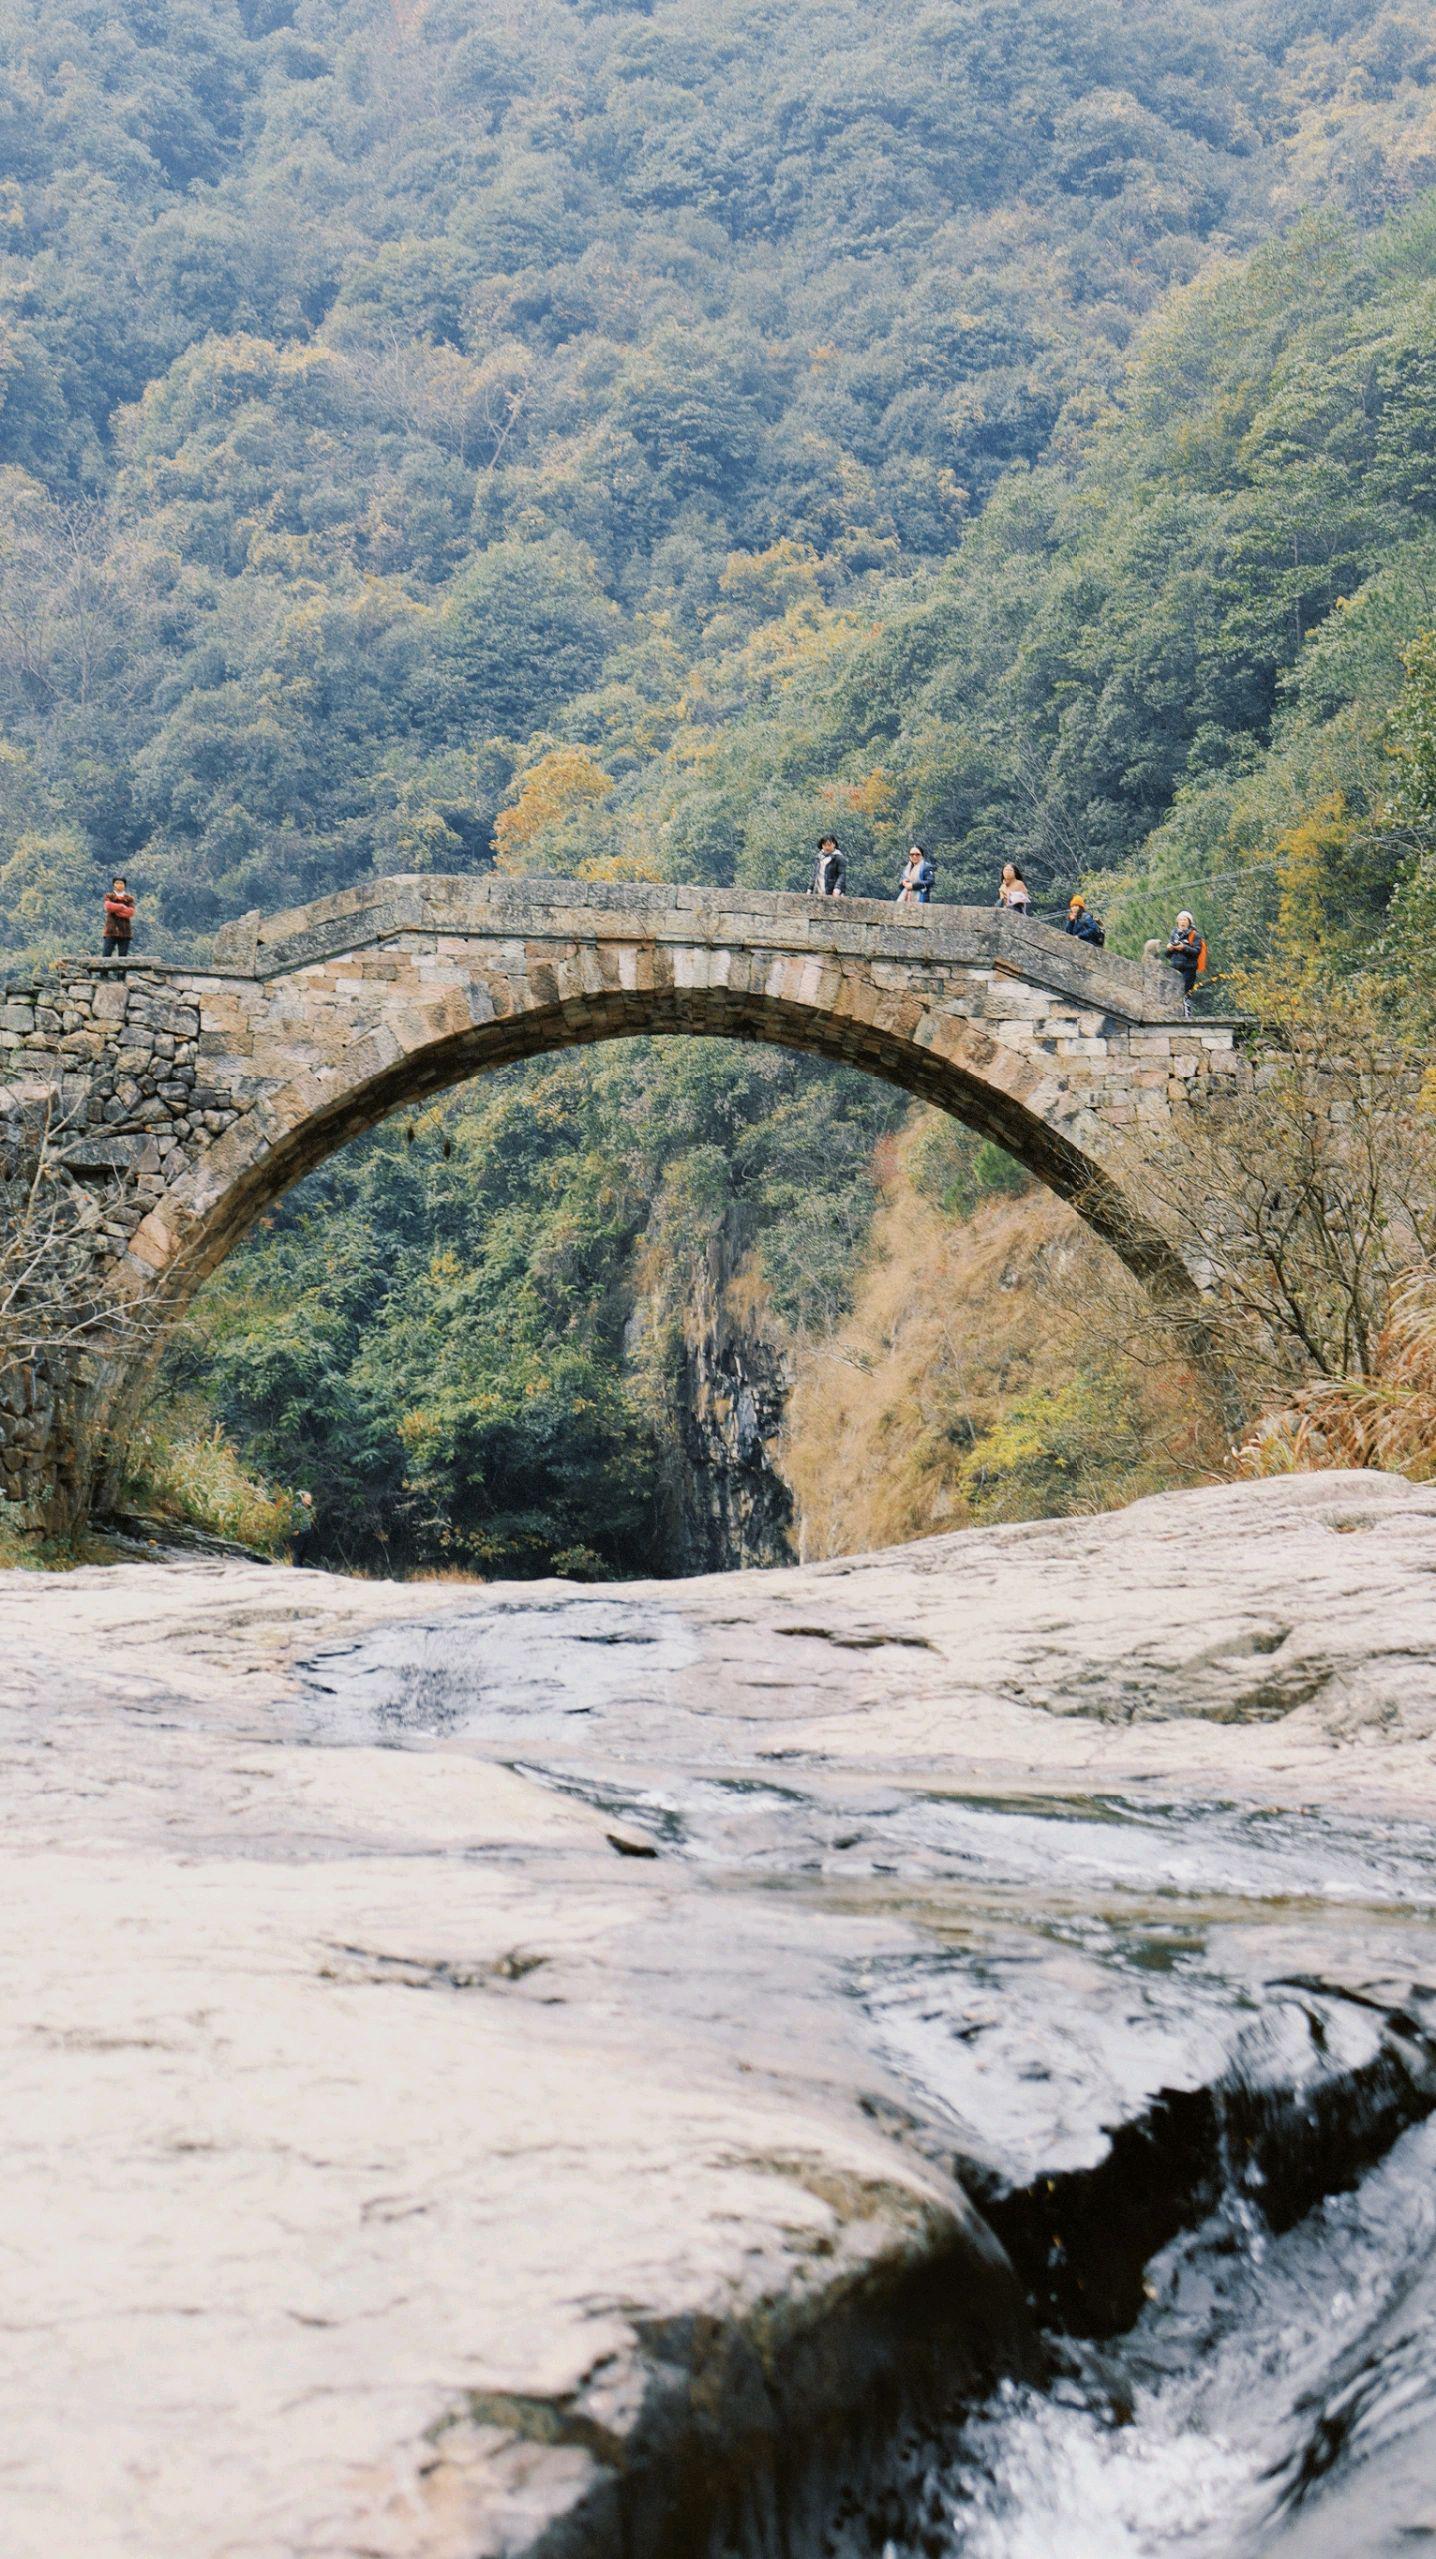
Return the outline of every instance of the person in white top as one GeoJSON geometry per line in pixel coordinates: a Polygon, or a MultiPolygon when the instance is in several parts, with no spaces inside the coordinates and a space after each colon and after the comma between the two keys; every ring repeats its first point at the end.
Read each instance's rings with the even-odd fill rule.
{"type": "Polygon", "coordinates": [[[1016,865],[1009,860],[1003,866],[997,901],[998,905],[1010,911],[1025,915],[1030,912],[1031,899],[1028,887],[1016,865]]]}

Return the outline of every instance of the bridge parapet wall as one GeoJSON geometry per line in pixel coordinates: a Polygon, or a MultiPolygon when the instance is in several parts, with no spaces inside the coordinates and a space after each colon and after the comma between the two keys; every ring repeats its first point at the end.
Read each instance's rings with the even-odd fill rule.
{"type": "Polygon", "coordinates": [[[294,910],[244,916],[215,935],[214,966],[262,978],[400,937],[587,939],[655,944],[697,942],[920,965],[1002,966],[1134,1019],[1182,1019],[1180,984],[1165,966],[1145,966],[997,908],[928,907],[897,910],[889,901],[808,898],[781,892],[664,885],[414,874],[366,884],[294,910]]]}

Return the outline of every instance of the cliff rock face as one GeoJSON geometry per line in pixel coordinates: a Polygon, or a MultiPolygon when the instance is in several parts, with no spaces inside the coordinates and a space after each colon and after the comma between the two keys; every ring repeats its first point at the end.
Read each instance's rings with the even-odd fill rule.
{"type": "Polygon", "coordinates": [[[684,1315],[673,1379],[676,1438],[670,1496],[675,1569],[687,1574],[790,1563],[796,1555],[793,1495],[777,1467],[774,1452],[785,1414],[790,1379],[784,1350],[764,1327],[761,1303],[736,1280],[732,1244],[725,1232],[697,1267],[684,1315]]]}

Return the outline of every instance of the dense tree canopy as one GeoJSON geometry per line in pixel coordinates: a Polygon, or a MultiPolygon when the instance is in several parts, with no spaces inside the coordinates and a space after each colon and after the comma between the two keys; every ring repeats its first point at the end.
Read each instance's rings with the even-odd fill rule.
{"type": "MultiPolygon", "coordinates": [[[[792,861],[833,757],[698,787],[730,731],[955,549],[998,485],[1073,448],[1094,405],[1117,392],[1134,326],[1166,296],[1306,199],[1369,215],[1407,192],[1430,145],[1432,43],[1415,14],[1342,0],[909,0],[876,16],[858,0],[662,0],[644,12],[457,0],[211,0],[0,0],[0,731],[25,766],[0,858],[37,829],[49,846],[57,931],[73,934],[114,860],[142,880],[148,931],[184,943],[257,897],[297,897],[398,861],[460,867],[488,858],[497,808],[556,741],[593,749],[618,788],[594,856],[670,873],[792,861]]],[[[1084,851],[1104,857],[1161,811],[1191,694],[1204,738],[1263,716],[1287,639],[1347,577],[1366,522],[1327,519],[1328,482],[1349,454],[1298,450],[1274,413],[1242,456],[1250,521],[1224,510],[1230,579],[1265,600],[1205,598],[1197,630],[1164,564],[1185,555],[1241,443],[1186,460],[1185,487],[1120,531],[1129,583],[1151,571],[1163,591],[1140,635],[1106,617],[1110,681],[1063,636],[1094,618],[1080,576],[1050,597],[1026,656],[1026,693],[1084,726],[1080,695],[1102,692],[1100,720],[1050,785],[1054,846],[1078,798],[1084,851]],[[1154,743],[1133,747],[1130,698],[1146,682],[1169,705],[1154,743]]],[[[1424,504],[1406,419],[1433,396],[1416,314],[1386,361],[1372,457],[1372,503],[1424,504]]],[[[1010,798],[981,758],[927,790],[942,831],[988,844],[1010,798]]],[[[1030,573],[1073,537],[1052,494],[1030,496],[1013,541],[1030,573]]],[[[880,705],[882,720],[946,721],[971,668],[959,658],[941,695],[880,705]]],[[[1019,698],[1012,758],[1047,764],[1048,736],[1019,698]]],[[[1206,286],[1174,358],[1197,365],[1206,286]]]]}
{"type": "MultiPolygon", "coordinates": [[[[910,831],[938,847],[942,894],[983,896],[1009,850],[1053,899],[1084,877],[1129,945],[1196,902],[1222,960],[1258,958],[1284,930],[1355,966],[1383,932],[1426,934],[1436,859],[1428,784],[1436,501],[1436,36],[1414,0],[702,0],[607,8],[543,0],[0,0],[0,933],[14,954],[89,940],[113,868],[139,889],[142,947],[195,953],[222,919],[396,869],[505,867],[799,884],[820,824],[840,827],[858,886],[885,889],[910,831]]],[[[335,1163],[222,1279],[203,1322],[227,1420],[277,1475],[323,1483],[332,1549],[617,1569],[660,1550],[667,1341],[687,1267],[724,1234],[799,1323],[840,1301],[864,1232],[867,1155],[893,1115],[890,1097],[790,1062],[659,1051],[531,1069],[335,1163]],[[634,1347],[639,1274],[663,1266],[656,1333],[634,1347]]]]}
{"type": "Polygon", "coordinates": [[[721,1237],[734,1261],[756,1243],[771,1301],[790,1322],[829,1318],[842,1305],[873,1196],[868,1164],[875,1138],[901,1117],[900,1098],[855,1073],[813,1072],[770,1050],[734,1054],[714,1042],[637,1044],[500,1071],[416,1124],[392,1124],[312,1178],[213,1283],[175,1365],[178,1381],[204,1385],[259,1467],[288,1483],[315,1487],[325,1551],[351,1562],[446,1559],[479,1570],[613,1572],[660,1568],[683,1543],[686,1488],[677,1465],[677,1392],[690,1261],[721,1237]]]}
{"type": "MultiPolygon", "coordinates": [[[[1322,215],[1242,261],[1216,261],[1146,325],[1125,375],[1069,450],[1009,476],[949,562],[889,585],[861,627],[838,611],[809,612],[807,657],[765,701],[747,691],[696,759],[681,740],[630,785],[636,821],[700,845],[726,829],[745,877],[766,877],[778,855],[775,831],[826,791],[876,885],[911,832],[945,848],[945,893],[984,899],[1003,855],[1016,852],[1039,894],[1062,899],[1076,878],[1093,879],[1134,942],[1198,893],[1229,957],[1257,949],[1275,913],[1271,835],[1332,790],[1369,818],[1383,799],[1381,730],[1402,679],[1402,650],[1431,618],[1436,521],[1428,458],[1436,435],[1436,198],[1365,237],[1322,215]]],[[[1369,886],[1378,906],[1395,884],[1392,850],[1372,839],[1369,886]]],[[[727,693],[722,660],[709,670],[709,702],[727,693]]]]}

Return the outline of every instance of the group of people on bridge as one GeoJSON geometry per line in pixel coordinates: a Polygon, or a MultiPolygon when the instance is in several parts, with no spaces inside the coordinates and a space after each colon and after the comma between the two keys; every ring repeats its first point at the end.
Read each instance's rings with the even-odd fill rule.
{"type": "MultiPolygon", "coordinates": [[[[1161,956],[1180,978],[1188,1010],[1196,981],[1207,967],[1207,948],[1190,912],[1181,911],[1165,948],[1155,941],[1145,946],[1149,957],[1161,956]]],[[[124,877],[116,875],[103,904],[103,957],[128,959],[138,907],[124,877]]],[[[896,897],[897,908],[930,904],[936,876],[934,861],[922,844],[912,844],[903,868],[896,897]]],[[[812,892],[824,898],[846,895],[847,862],[836,837],[829,832],[819,840],[812,892]]],[[[1064,926],[1067,934],[1099,947],[1106,943],[1102,920],[1080,893],[1071,896],[1064,926]]],[[[1032,894],[1018,866],[1010,860],[1003,865],[996,903],[1006,911],[1023,916],[1031,914],[1032,894]]]]}
{"type": "MultiPolygon", "coordinates": [[[[1179,977],[1188,1011],[1198,977],[1207,971],[1207,946],[1189,910],[1181,910],[1165,947],[1157,939],[1146,944],[1145,957],[1162,959],[1179,977]]],[[[933,860],[922,844],[912,844],[900,878],[896,901],[898,907],[930,903],[936,874],[933,860]]],[[[836,837],[830,833],[820,838],[812,886],[814,895],[833,897],[846,895],[847,862],[836,837]]],[[[1097,947],[1105,946],[1105,932],[1101,919],[1079,892],[1070,898],[1064,925],[1067,934],[1097,947]]],[[[1001,909],[1023,916],[1031,915],[1033,896],[1018,866],[1011,859],[1003,864],[996,903],[1001,909]]]]}

